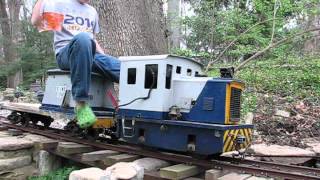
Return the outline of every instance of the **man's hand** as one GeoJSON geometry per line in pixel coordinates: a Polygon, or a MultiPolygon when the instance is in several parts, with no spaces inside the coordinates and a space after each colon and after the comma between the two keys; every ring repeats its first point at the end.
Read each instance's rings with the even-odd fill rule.
{"type": "Polygon", "coordinates": [[[41,28],[41,24],[42,18],[41,9],[43,2],[43,0],[38,0],[35,5],[33,9],[32,14],[31,21],[32,25],[36,26],[37,28],[41,28]]]}
{"type": "Polygon", "coordinates": [[[103,49],[100,45],[96,39],[94,39],[94,40],[96,44],[96,52],[101,54],[105,54],[103,49]]]}

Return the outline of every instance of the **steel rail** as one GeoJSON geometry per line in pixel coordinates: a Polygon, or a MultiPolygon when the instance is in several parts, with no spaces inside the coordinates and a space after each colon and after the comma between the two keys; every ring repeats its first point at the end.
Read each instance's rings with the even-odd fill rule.
{"type": "Polygon", "coordinates": [[[225,161],[228,162],[232,162],[238,164],[244,164],[256,167],[261,167],[265,168],[279,170],[280,168],[283,172],[284,169],[285,171],[299,173],[313,175],[318,175],[320,179],[320,169],[318,168],[311,168],[304,166],[299,166],[283,164],[272,162],[261,161],[257,160],[243,159],[227,157],[219,157],[215,160],[225,161]]]}
{"type": "Polygon", "coordinates": [[[292,179],[303,180],[301,179],[310,180],[319,180],[320,178],[319,170],[314,168],[303,167],[301,171],[301,166],[294,166],[296,171],[290,172],[282,165],[274,164],[274,168],[267,166],[260,165],[260,167],[257,167],[252,164],[241,164],[241,160],[238,164],[233,164],[232,162],[219,160],[206,160],[196,159],[192,157],[188,156],[181,155],[156,151],[155,150],[151,151],[143,149],[139,147],[135,146],[116,145],[98,142],[92,142],[87,140],[71,137],[65,134],[54,133],[51,131],[40,130],[28,127],[24,127],[17,125],[15,125],[5,122],[3,118],[1,118],[1,124],[5,126],[23,131],[41,135],[54,139],[73,142],[90,146],[100,149],[107,149],[117,151],[124,153],[134,154],[143,156],[148,157],[156,158],[168,161],[179,163],[183,163],[195,165],[203,167],[208,169],[213,168],[223,170],[229,170],[235,172],[252,174],[252,175],[269,177],[276,178],[292,179]],[[306,173],[307,170],[308,174],[298,173],[301,172],[306,173]]]}
{"type": "Polygon", "coordinates": [[[319,159],[320,161],[320,156],[306,155],[262,155],[250,154],[246,154],[246,157],[254,157],[269,158],[306,158],[319,159]]]}

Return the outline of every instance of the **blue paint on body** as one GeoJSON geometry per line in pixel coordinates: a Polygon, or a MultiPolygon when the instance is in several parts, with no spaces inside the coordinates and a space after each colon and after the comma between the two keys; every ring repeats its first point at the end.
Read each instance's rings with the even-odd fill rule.
{"type": "Polygon", "coordinates": [[[197,154],[206,155],[219,154],[223,152],[223,139],[224,131],[231,129],[253,128],[253,125],[229,125],[213,124],[193,122],[181,121],[166,120],[156,121],[148,119],[136,119],[134,127],[135,130],[133,138],[127,138],[123,136],[122,128],[122,124],[119,124],[120,136],[128,142],[136,144],[142,144],[148,146],[169,150],[181,152],[188,152],[188,136],[195,136],[195,145],[196,149],[193,153],[197,154]],[[139,141],[141,131],[143,131],[145,142],[141,143],[139,141]],[[219,135],[216,134],[217,130],[219,135]]]}

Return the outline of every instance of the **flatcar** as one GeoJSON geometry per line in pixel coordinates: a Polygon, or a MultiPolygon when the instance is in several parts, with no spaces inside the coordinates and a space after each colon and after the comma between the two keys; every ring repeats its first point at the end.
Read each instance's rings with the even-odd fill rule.
{"type": "MultiPolygon", "coordinates": [[[[109,78],[93,73],[89,97],[89,102],[97,117],[96,123],[84,132],[93,132],[87,136],[108,137],[129,143],[142,145],[154,148],[179,152],[203,155],[212,155],[247,148],[251,143],[253,124],[240,124],[241,97],[245,84],[239,80],[233,79],[229,71],[224,72],[221,78],[203,77],[203,65],[192,59],[170,55],[155,55],[153,56],[138,56],[120,57],[121,65],[119,91],[115,90],[114,84],[109,78]]],[[[66,117],[74,119],[73,111],[75,103],[71,95],[71,85],[69,71],[56,70],[48,70],[48,77],[41,106],[38,112],[28,112],[15,109],[9,119],[16,123],[24,119],[25,115],[34,117],[45,116],[48,118],[36,118],[48,127],[53,120],[49,114],[59,113],[66,117]]],[[[65,128],[72,131],[85,131],[77,127],[77,120],[71,120],[65,128]]]]}

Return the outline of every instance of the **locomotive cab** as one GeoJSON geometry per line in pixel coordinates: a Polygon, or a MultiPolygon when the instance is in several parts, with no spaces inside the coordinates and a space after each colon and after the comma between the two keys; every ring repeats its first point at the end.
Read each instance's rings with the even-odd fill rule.
{"type": "MultiPolygon", "coordinates": [[[[119,114],[128,117],[134,117],[138,116],[149,119],[160,120],[167,119],[168,115],[167,113],[171,107],[175,105],[175,100],[174,96],[179,93],[183,93],[184,90],[177,87],[175,81],[182,79],[192,82],[197,74],[202,73],[202,65],[191,59],[181,58],[176,56],[162,55],[156,55],[158,56],[126,57],[121,57],[120,89],[119,94],[119,105],[128,104],[120,108],[119,114]],[[132,101],[138,98],[144,99],[132,102],[132,101]],[[150,96],[148,97],[149,92],[150,96]]],[[[189,89],[190,92],[195,92],[195,89],[189,89]]],[[[188,101],[187,103],[192,103],[188,101]]]]}

